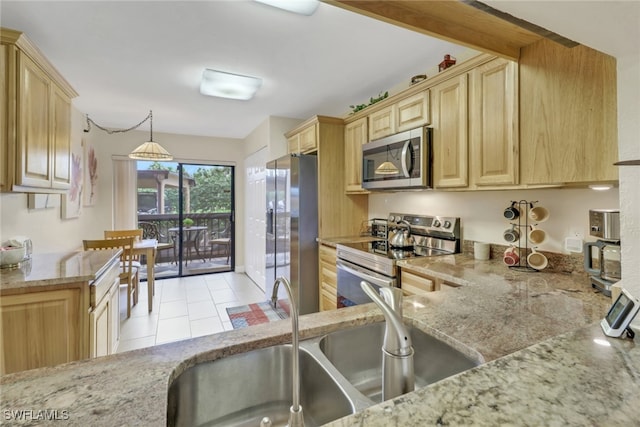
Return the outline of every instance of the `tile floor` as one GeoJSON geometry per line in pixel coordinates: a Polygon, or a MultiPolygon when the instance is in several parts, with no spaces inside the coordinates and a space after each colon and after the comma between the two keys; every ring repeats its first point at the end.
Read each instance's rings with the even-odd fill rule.
{"type": "Polygon", "coordinates": [[[244,274],[230,272],[216,274],[157,280],[152,313],[148,312],[146,281],[141,283],[138,304],[132,308],[131,318],[126,319],[126,289],[121,288],[120,309],[120,341],[118,352],[122,352],[188,338],[201,336],[233,329],[225,308],[266,300],[264,293],[249,277],[244,274]]]}

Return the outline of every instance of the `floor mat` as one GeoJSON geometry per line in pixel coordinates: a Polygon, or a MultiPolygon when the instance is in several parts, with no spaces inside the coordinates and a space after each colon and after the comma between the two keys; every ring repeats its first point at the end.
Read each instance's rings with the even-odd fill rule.
{"type": "Polygon", "coordinates": [[[228,314],[234,329],[237,329],[288,318],[289,316],[289,300],[277,300],[277,309],[274,309],[268,301],[233,307],[225,308],[228,314]]]}

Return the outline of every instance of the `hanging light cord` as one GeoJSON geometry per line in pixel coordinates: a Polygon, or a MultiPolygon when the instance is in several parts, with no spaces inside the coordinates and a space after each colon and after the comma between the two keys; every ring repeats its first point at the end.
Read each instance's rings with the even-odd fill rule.
{"type": "Polygon", "coordinates": [[[88,114],[86,116],[87,126],[84,130],[85,134],[91,130],[91,125],[93,125],[99,129],[107,133],[107,134],[122,133],[137,129],[147,121],[150,120],[150,125],[151,131],[150,135],[151,137],[151,141],[153,141],[152,134],[153,136],[152,121],[152,110],[150,110],[148,116],[144,118],[141,122],[129,128],[123,129],[109,129],[102,126],[98,124],[89,117],[88,114]]]}

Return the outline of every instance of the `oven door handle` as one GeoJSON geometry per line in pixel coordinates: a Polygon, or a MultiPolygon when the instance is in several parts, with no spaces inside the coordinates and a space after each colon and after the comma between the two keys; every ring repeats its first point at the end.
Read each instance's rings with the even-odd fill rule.
{"type": "Polygon", "coordinates": [[[378,286],[391,287],[393,286],[393,279],[385,276],[380,275],[376,273],[365,270],[354,264],[338,259],[336,263],[338,269],[342,269],[366,281],[378,286]]]}

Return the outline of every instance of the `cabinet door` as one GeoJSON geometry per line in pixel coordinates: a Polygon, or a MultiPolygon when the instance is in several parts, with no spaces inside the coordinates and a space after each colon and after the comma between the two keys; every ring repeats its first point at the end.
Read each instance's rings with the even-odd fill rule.
{"type": "Polygon", "coordinates": [[[399,132],[412,129],[429,124],[430,120],[429,101],[429,90],[424,91],[404,99],[398,102],[396,110],[397,117],[396,121],[397,125],[397,132],[399,132]]]}
{"type": "Polygon", "coordinates": [[[19,106],[20,117],[16,165],[17,169],[16,178],[16,184],[25,186],[45,188],[50,188],[52,179],[52,163],[50,155],[50,107],[51,85],[50,79],[46,75],[33,61],[24,54],[20,54],[19,59],[20,89],[19,106]]]}
{"type": "Polygon", "coordinates": [[[337,309],[337,278],[336,255],[336,249],[324,245],[320,245],[319,252],[320,261],[319,265],[320,273],[320,309],[321,311],[337,309]]]}
{"type": "Polygon", "coordinates": [[[434,187],[438,188],[457,187],[468,187],[468,120],[467,113],[468,103],[467,74],[446,81],[431,88],[434,120],[434,145],[433,149],[434,159],[434,187]]]}
{"type": "Polygon", "coordinates": [[[56,365],[76,360],[86,356],[81,344],[87,341],[82,339],[83,312],[81,290],[77,288],[4,296],[0,300],[0,375],[24,370],[56,365]]]}
{"type": "Polygon", "coordinates": [[[367,143],[367,118],[364,117],[354,122],[350,123],[345,126],[345,191],[348,193],[358,193],[367,192],[362,187],[362,145],[367,143]]]}
{"type": "MultiPolygon", "coordinates": [[[[616,77],[616,58],[594,50],[582,45],[567,49],[549,40],[543,39],[521,49],[519,78],[521,103],[520,110],[521,180],[523,184],[581,183],[618,180],[618,168],[612,164],[618,160],[617,95],[623,92],[617,90],[616,77]]],[[[635,134],[636,147],[639,140],[635,134]]]]}
{"type": "Polygon", "coordinates": [[[52,99],[52,113],[51,118],[53,127],[52,132],[53,173],[52,180],[52,188],[67,189],[70,187],[71,172],[71,140],[70,133],[71,119],[70,115],[71,109],[71,100],[55,85],[53,85],[52,99]]]}
{"type": "Polygon", "coordinates": [[[369,140],[375,140],[396,133],[396,115],[395,110],[396,106],[394,104],[373,113],[368,116],[369,120],[369,140]]]}
{"type": "Polygon", "coordinates": [[[300,134],[295,134],[287,139],[288,151],[289,154],[300,153],[300,134]]]}
{"type": "Polygon", "coordinates": [[[91,357],[95,357],[104,356],[110,354],[111,345],[109,337],[110,321],[110,298],[107,296],[102,300],[90,314],[91,334],[90,332],[91,352],[91,357]]]}
{"type": "Polygon", "coordinates": [[[308,153],[317,150],[317,125],[313,125],[301,131],[299,137],[299,149],[301,153],[308,153]]]}
{"type": "Polygon", "coordinates": [[[519,180],[519,159],[517,66],[515,62],[504,59],[497,59],[474,69],[471,73],[471,85],[469,105],[470,123],[470,136],[472,181],[477,185],[488,185],[517,184],[519,180]]]}

